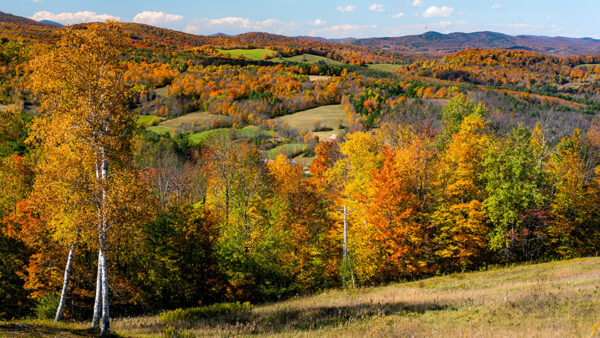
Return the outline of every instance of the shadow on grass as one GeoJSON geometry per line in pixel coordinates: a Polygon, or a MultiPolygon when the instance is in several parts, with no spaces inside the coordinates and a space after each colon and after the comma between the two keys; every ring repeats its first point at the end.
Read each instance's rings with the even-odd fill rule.
{"type": "Polygon", "coordinates": [[[428,311],[439,311],[449,308],[449,306],[432,303],[413,304],[393,303],[361,303],[361,304],[338,306],[329,306],[315,307],[303,309],[282,309],[261,315],[257,314],[254,320],[261,327],[269,328],[276,332],[286,328],[291,328],[297,330],[307,330],[319,328],[333,327],[351,321],[365,319],[378,316],[386,316],[394,314],[406,315],[415,314],[422,314],[428,311]]]}
{"type": "MultiPolygon", "coordinates": [[[[74,337],[78,336],[83,337],[95,337],[99,336],[99,330],[87,328],[74,328],[57,324],[56,325],[43,323],[28,323],[24,324],[14,323],[0,323],[0,336],[8,335],[9,336],[32,336],[36,337],[45,336],[68,337],[74,337]]],[[[112,334],[107,337],[118,337],[118,335],[112,334]]]]}
{"type": "Polygon", "coordinates": [[[429,311],[438,311],[455,308],[453,306],[434,303],[424,303],[410,304],[381,302],[383,303],[365,303],[336,306],[320,306],[301,308],[293,307],[268,310],[254,310],[250,313],[219,316],[191,321],[181,321],[173,323],[160,323],[158,328],[171,327],[186,330],[203,327],[231,332],[231,328],[237,334],[269,334],[290,331],[305,331],[338,326],[350,322],[364,320],[374,317],[381,317],[395,314],[408,315],[422,314],[429,311]]]}

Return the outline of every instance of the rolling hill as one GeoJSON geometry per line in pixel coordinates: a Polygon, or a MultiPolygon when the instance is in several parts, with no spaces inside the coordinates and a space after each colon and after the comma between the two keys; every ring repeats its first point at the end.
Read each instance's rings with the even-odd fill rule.
{"type": "Polygon", "coordinates": [[[443,34],[436,32],[428,32],[417,35],[394,37],[370,38],[353,40],[349,42],[354,45],[371,48],[401,52],[440,53],[445,54],[473,48],[482,48],[517,49],[533,51],[548,54],[564,56],[600,53],[600,40],[589,38],[578,38],[535,36],[525,35],[513,36],[495,32],[485,32],[443,34]]]}
{"type": "MultiPolygon", "coordinates": [[[[167,48],[174,45],[185,48],[209,45],[232,48],[249,46],[260,47],[270,46],[282,48],[305,48],[318,55],[325,55],[328,51],[335,50],[346,58],[356,52],[373,54],[394,52],[406,55],[411,53],[432,54],[446,54],[472,48],[495,49],[517,49],[562,56],[593,54],[600,54],[600,40],[591,38],[554,37],[525,35],[513,36],[495,32],[454,33],[446,34],[435,32],[427,32],[422,34],[396,37],[331,39],[307,36],[291,37],[261,32],[252,32],[236,35],[216,34],[208,36],[191,34],[173,30],[135,23],[124,23],[124,28],[135,45],[153,48],[167,48]]],[[[18,36],[46,40],[50,39],[56,31],[62,29],[62,25],[52,22],[40,22],[11,14],[0,12],[0,36],[13,37],[18,36]]]]}

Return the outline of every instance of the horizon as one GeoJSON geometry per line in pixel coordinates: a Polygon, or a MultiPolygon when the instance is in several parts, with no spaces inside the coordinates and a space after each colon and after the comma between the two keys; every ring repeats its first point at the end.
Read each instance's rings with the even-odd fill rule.
{"type": "Polygon", "coordinates": [[[600,10],[600,3],[585,0],[583,6],[590,9],[582,12],[570,4],[554,1],[550,3],[540,0],[529,1],[525,3],[513,0],[480,1],[473,5],[470,1],[447,0],[443,1],[409,0],[398,2],[386,0],[366,1],[333,1],[323,5],[314,0],[261,0],[249,4],[236,0],[201,4],[188,1],[173,1],[168,4],[136,0],[123,3],[112,0],[100,2],[95,1],[82,3],[65,0],[19,0],[4,6],[2,11],[40,21],[49,20],[65,25],[114,19],[118,21],[142,23],[199,35],[213,35],[219,33],[234,35],[250,32],[263,32],[288,36],[306,36],[332,39],[393,37],[420,34],[433,31],[445,34],[454,33],[496,32],[514,36],[521,35],[580,38],[600,38],[600,31],[594,21],[594,14],[600,10]]]}

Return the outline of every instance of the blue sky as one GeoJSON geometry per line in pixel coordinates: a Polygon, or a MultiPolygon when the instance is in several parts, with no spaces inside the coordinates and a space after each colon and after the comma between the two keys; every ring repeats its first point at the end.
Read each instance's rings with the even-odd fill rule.
{"type": "Polygon", "coordinates": [[[291,36],[304,35],[320,36],[329,38],[398,36],[423,33],[427,31],[450,32],[469,32],[487,30],[501,32],[513,35],[521,34],[600,38],[600,0],[402,0],[398,1],[378,0],[373,1],[347,0],[171,0],[106,0],[102,1],[70,0],[3,0],[0,10],[6,12],[39,20],[48,19],[67,24],[92,21],[103,21],[110,17],[127,22],[135,21],[197,34],[212,34],[220,32],[234,34],[252,31],[262,31],[291,36]]]}

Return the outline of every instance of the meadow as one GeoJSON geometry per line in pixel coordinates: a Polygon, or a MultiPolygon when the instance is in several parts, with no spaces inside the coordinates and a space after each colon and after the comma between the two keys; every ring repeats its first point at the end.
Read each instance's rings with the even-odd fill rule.
{"type": "Polygon", "coordinates": [[[249,59],[254,60],[263,60],[266,55],[270,55],[274,52],[271,50],[259,48],[257,49],[230,49],[226,50],[222,49],[218,49],[219,53],[233,57],[242,56],[249,59]]]}
{"type": "MultiPolygon", "coordinates": [[[[115,319],[112,326],[118,336],[152,336],[164,333],[194,336],[218,336],[247,335],[299,337],[310,336],[338,337],[357,336],[365,337],[398,336],[425,337],[443,336],[492,337],[558,337],[597,336],[600,310],[600,258],[596,257],[529,265],[520,265],[478,272],[458,273],[411,282],[397,283],[379,287],[327,290],[317,295],[298,297],[285,301],[254,306],[250,311],[209,316],[192,320],[164,321],[158,315],[115,319]]],[[[40,320],[0,322],[0,335],[48,335],[75,336],[91,334],[85,323],[57,324],[40,320]]]]}
{"type": "Polygon", "coordinates": [[[231,116],[210,114],[206,112],[198,111],[163,121],[159,124],[160,126],[175,129],[179,129],[182,131],[193,131],[210,129],[213,121],[220,121],[220,126],[229,125],[232,119],[231,116]]]}
{"type": "Polygon", "coordinates": [[[392,72],[397,70],[402,67],[402,65],[396,64],[368,64],[367,67],[374,70],[386,72],[392,72]]]}
{"type": "Polygon", "coordinates": [[[340,128],[340,121],[343,127],[348,127],[348,118],[343,109],[342,105],[328,105],[306,110],[283,116],[277,118],[292,127],[298,130],[303,130],[319,137],[320,140],[328,140],[332,135],[341,133],[344,129],[340,128]],[[322,127],[332,129],[329,131],[314,131],[314,126],[317,119],[322,127]]]}
{"type": "Polygon", "coordinates": [[[327,64],[336,65],[342,65],[342,63],[329,58],[316,55],[308,54],[300,54],[302,55],[297,55],[289,57],[282,57],[272,58],[268,61],[275,62],[293,62],[298,63],[317,64],[323,62],[327,64]]]}

